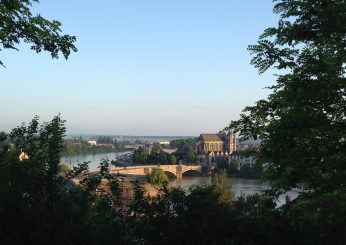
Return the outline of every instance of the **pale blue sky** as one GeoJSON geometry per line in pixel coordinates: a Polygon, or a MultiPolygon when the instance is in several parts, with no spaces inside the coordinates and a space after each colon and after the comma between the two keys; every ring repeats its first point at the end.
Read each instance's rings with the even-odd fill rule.
{"type": "Polygon", "coordinates": [[[33,11],[41,13],[45,18],[61,20],[63,32],[77,36],[78,53],[73,53],[67,61],[62,58],[53,61],[47,53],[36,54],[24,45],[20,45],[20,51],[1,51],[0,56],[7,68],[0,68],[0,130],[7,131],[37,115],[43,120],[49,120],[59,112],[66,121],[68,133],[79,134],[84,133],[140,135],[197,135],[202,132],[216,132],[228,125],[231,120],[238,118],[243,108],[266,96],[270,92],[263,88],[273,83],[274,79],[270,71],[260,76],[255,68],[250,65],[250,56],[246,46],[254,43],[265,28],[275,25],[278,18],[272,12],[273,3],[269,0],[127,0],[120,1],[110,0],[93,1],[89,0],[41,0],[41,4],[34,4],[33,11]]]}

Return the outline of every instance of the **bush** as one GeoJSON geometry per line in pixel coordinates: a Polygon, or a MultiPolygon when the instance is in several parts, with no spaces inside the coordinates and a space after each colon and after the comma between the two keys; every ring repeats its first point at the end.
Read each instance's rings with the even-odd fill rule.
{"type": "Polygon", "coordinates": [[[58,170],[59,173],[65,173],[70,170],[70,167],[66,164],[63,163],[59,165],[58,170]]]}
{"type": "Polygon", "coordinates": [[[153,168],[150,174],[148,174],[146,178],[148,183],[150,183],[152,185],[159,186],[163,185],[163,184],[168,182],[168,178],[167,176],[161,168],[153,168]]]}

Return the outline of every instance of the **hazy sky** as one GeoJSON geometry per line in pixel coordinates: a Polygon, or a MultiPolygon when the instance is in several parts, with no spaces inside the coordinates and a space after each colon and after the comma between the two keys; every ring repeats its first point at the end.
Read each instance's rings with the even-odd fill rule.
{"type": "Polygon", "coordinates": [[[276,24],[278,17],[272,13],[273,3],[269,0],[121,0],[72,0],[41,0],[39,4],[34,4],[33,10],[48,19],[56,19],[62,22],[62,32],[77,36],[78,53],[73,53],[67,61],[62,58],[53,61],[48,53],[37,54],[24,45],[20,46],[20,51],[0,51],[0,57],[7,67],[0,69],[0,130],[8,131],[23,122],[27,122],[38,114],[42,120],[48,121],[59,112],[67,122],[67,133],[72,134],[88,133],[105,134],[147,135],[197,135],[202,132],[216,132],[228,125],[231,120],[238,118],[243,108],[266,96],[270,92],[263,88],[273,83],[274,78],[271,72],[260,76],[255,68],[250,65],[251,57],[246,49],[247,45],[255,43],[264,29],[276,24]]]}

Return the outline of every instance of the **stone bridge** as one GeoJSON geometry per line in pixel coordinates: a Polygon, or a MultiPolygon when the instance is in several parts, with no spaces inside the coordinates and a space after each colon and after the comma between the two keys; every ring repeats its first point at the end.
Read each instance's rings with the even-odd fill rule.
{"type": "Polygon", "coordinates": [[[136,150],[140,148],[140,147],[144,147],[146,145],[142,144],[132,144],[128,145],[125,145],[125,148],[129,150],[136,150]]]}
{"type": "MultiPolygon", "coordinates": [[[[196,171],[201,174],[202,174],[202,166],[200,165],[145,165],[141,166],[137,166],[117,167],[112,167],[110,168],[110,172],[115,174],[136,175],[146,175],[150,173],[153,168],[159,168],[163,169],[164,172],[167,172],[172,174],[176,177],[178,178],[182,178],[182,174],[189,171],[196,171]]],[[[91,173],[99,170],[93,170],[95,171],[90,171],[91,173]]]]}

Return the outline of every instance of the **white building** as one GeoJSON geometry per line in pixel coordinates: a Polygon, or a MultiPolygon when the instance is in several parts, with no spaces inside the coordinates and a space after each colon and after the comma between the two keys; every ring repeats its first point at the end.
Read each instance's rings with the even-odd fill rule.
{"type": "Polygon", "coordinates": [[[97,145],[97,141],[93,140],[89,140],[88,143],[89,145],[96,146],[97,145]]]}

